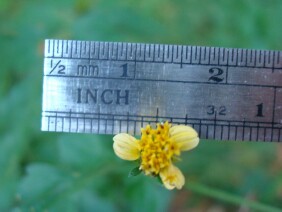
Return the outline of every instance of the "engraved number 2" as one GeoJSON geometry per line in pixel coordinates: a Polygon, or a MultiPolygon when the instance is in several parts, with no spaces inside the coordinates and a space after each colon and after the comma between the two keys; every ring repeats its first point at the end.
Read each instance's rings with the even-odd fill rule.
{"type": "Polygon", "coordinates": [[[207,80],[215,82],[216,83],[222,82],[224,79],[225,78],[221,76],[224,72],[222,69],[214,67],[214,68],[209,69],[209,73],[212,74],[214,74],[207,80]]]}

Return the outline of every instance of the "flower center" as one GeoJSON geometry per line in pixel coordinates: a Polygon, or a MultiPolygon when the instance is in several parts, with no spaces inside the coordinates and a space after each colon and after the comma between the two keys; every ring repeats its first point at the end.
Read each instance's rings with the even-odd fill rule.
{"type": "Polygon", "coordinates": [[[174,156],[176,155],[180,155],[180,150],[176,142],[170,138],[169,130],[171,126],[167,121],[163,124],[157,124],[157,129],[152,129],[150,125],[147,125],[145,129],[142,129],[142,135],[140,141],[139,139],[140,144],[141,158],[141,164],[140,168],[144,171],[146,175],[152,174],[153,175],[158,175],[161,170],[168,167],[171,163],[174,156]]]}

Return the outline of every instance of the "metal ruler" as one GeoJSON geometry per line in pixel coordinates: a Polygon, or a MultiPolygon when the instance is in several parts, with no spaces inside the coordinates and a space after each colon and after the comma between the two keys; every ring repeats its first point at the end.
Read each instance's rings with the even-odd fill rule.
{"type": "Polygon", "coordinates": [[[140,128],[148,124],[156,123],[167,120],[175,124],[192,125],[199,133],[200,138],[222,140],[271,141],[282,142],[282,51],[275,51],[172,45],[108,42],[60,40],[45,40],[45,49],[42,118],[42,130],[46,131],[109,134],[124,132],[135,134],[140,134],[140,128]]]}

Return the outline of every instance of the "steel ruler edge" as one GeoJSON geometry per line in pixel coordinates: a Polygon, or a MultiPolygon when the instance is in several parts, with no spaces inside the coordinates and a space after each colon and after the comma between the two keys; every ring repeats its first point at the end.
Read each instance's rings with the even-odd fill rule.
{"type": "Polygon", "coordinates": [[[105,134],[116,134],[122,132],[133,134],[140,134],[140,128],[148,124],[156,123],[167,120],[175,124],[192,125],[199,133],[200,138],[207,139],[242,141],[282,141],[282,51],[243,49],[157,44],[63,40],[47,39],[45,43],[43,88],[42,121],[41,130],[46,131],[105,134]]]}

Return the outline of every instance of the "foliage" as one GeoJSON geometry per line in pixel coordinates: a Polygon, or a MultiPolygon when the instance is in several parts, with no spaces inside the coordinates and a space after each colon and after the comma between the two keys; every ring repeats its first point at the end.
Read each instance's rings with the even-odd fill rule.
{"type": "Polygon", "coordinates": [[[282,18],[282,2],[278,0],[242,0],[220,1],[145,0],[141,1],[125,0],[121,1],[107,0],[36,1],[32,0],[20,1],[0,0],[0,7],[0,136],[0,211],[41,211],[45,209],[52,211],[113,211],[157,211],[195,209],[202,210],[217,208],[230,211],[245,207],[254,207],[247,203],[254,200],[258,203],[282,209],[282,146],[278,144],[203,141],[194,152],[183,154],[182,168],[187,178],[187,190],[176,192],[168,192],[154,180],[140,175],[131,178],[127,177],[128,171],[134,168],[116,157],[112,150],[112,136],[53,133],[40,132],[43,54],[43,46],[45,38],[162,43],[174,43],[196,45],[273,49],[282,49],[282,29],[280,25],[282,18]],[[234,201],[229,201],[234,196],[234,201]],[[243,199],[249,200],[244,203],[243,199]]]}

